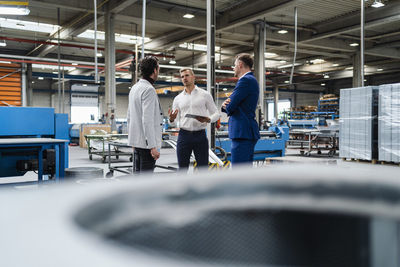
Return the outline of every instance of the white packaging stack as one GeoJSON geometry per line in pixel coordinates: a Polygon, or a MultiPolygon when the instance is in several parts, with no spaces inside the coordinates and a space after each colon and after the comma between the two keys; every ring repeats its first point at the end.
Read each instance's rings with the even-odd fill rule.
{"type": "Polygon", "coordinates": [[[370,160],[377,159],[378,155],[377,140],[377,121],[378,91],[378,87],[371,86],[357,88],[343,89],[340,92],[340,112],[339,153],[340,157],[365,160],[370,160]]]}
{"type": "Polygon", "coordinates": [[[396,162],[396,163],[400,162],[400,84],[389,84],[380,86],[379,95],[379,126],[378,124],[379,137],[378,141],[379,145],[379,161],[396,162]]]}

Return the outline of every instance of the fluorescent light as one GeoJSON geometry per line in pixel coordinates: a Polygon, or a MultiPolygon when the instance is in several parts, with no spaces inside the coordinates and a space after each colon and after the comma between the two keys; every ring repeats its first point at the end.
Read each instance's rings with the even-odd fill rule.
{"type": "Polygon", "coordinates": [[[350,43],[352,44],[348,44],[353,47],[359,46],[359,44],[357,43],[350,43]]]}
{"type": "MultiPolygon", "coordinates": [[[[183,44],[179,44],[179,47],[188,49],[189,50],[204,51],[208,51],[207,46],[207,45],[200,44],[186,43],[181,43],[183,44]]],[[[219,46],[215,46],[215,51],[217,51],[221,48],[219,46]]]]}
{"type": "Polygon", "coordinates": [[[44,80],[44,78],[42,77],[38,77],[38,80],[44,80]]]}
{"type": "Polygon", "coordinates": [[[176,61],[173,59],[172,58],[169,62],[169,64],[176,64],[176,61]]]}
{"type": "MultiPolygon", "coordinates": [[[[35,69],[39,69],[39,68],[43,70],[47,70],[58,71],[58,65],[54,65],[38,64],[34,63],[33,65],[32,63],[32,68],[35,69]]],[[[70,67],[67,66],[63,67],[65,71],[71,71],[69,70],[74,69],[74,67],[70,67]]]]}
{"type": "Polygon", "coordinates": [[[277,32],[280,34],[284,34],[288,33],[288,31],[284,29],[280,30],[277,32]]]}
{"type": "Polygon", "coordinates": [[[323,78],[327,79],[331,77],[327,74],[324,74],[323,78]]]}
{"type": "Polygon", "coordinates": [[[290,82],[291,81],[286,80],[286,81],[283,82],[288,84],[290,82]]]}
{"type": "Polygon", "coordinates": [[[225,91],[229,90],[226,88],[221,89],[224,91],[225,91]]]}
{"type": "Polygon", "coordinates": [[[95,54],[98,56],[96,57],[102,57],[103,55],[103,54],[99,52],[100,53],[95,54]]]}
{"type": "Polygon", "coordinates": [[[14,7],[10,7],[2,6],[4,7],[0,7],[0,14],[3,15],[28,15],[30,12],[29,8],[26,6],[14,7]]]}
{"type": "Polygon", "coordinates": [[[382,0],[375,0],[373,4],[371,6],[375,8],[377,8],[385,6],[385,4],[380,1],[382,0]]]}
{"type": "Polygon", "coordinates": [[[331,65],[334,67],[338,67],[340,65],[337,63],[331,65]]]}
{"type": "Polygon", "coordinates": [[[75,63],[73,63],[70,65],[76,66],[79,64],[77,63],[73,62],[75,63]]]}
{"type": "Polygon", "coordinates": [[[57,25],[42,23],[28,21],[18,20],[6,18],[0,18],[0,27],[3,28],[15,29],[27,31],[46,33],[50,34],[55,32],[58,30],[59,26],[57,25]]]}
{"type": "MultiPolygon", "coordinates": [[[[131,44],[136,42],[141,43],[142,41],[142,37],[133,35],[129,35],[125,34],[115,33],[115,41],[117,42],[131,44]]],[[[86,31],[78,35],[77,37],[82,38],[90,39],[94,39],[94,30],[86,30],[86,31]]],[[[97,31],[96,36],[97,40],[105,40],[105,32],[101,31],[97,31]]],[[[147,43],[151,41],[151,39],[146,37],[144,39],[145,43],[147,43]]]]}
{"type": "Polygon", "coordinates": [[[0,61],[0,63],[7,64],[11,64],[11,62],[9,61],[0,61]]]}
{"type": "Polygon", "coordinates": [[[383,69],[382,68],[378,68],[377,71],[383,71],[383,69]]]}
{"type": "Polygon", "coordinates": [[[314,59],[310,61],[311,63],[316,64],[320,64],[325,62],[325,60],[323,59],[321,59],[317,58],[319,59],[314,59]]]}
{"type": "Polygon", "coordinates": [[[280,60],[279,63],[286,63],[288,61],[284,60],[280,60]]]}
{"type": "Polygon", "coordinates": [[[193,14],[188,13],[184,15],[183,14],[183,18],[191,19],[195,17],[193,14]]]}
{"type": "Polygon", "coordinates": [[[82,84],[82,86],[86,87],[88,85],[86,84],[82,84]]]}
{"type": "MultiPolygon", "coordinates": [[[[292,67],[293,64],[288,64],[280,66],[277,68],[279,69],[292,67]]],[[[302,63],[294,63],[294,66],[298,66],[303,64],[302,63]]]]}
{"type": "Polygon", "coordinates": [[[58,74],[58,72],[51,72],[54,74],[58,74]]]}
{"type": "Polygon", "coordinates": [[[344,69],[346,70],[353,70],[353,67],[348,67],[346,68],[344,69]]]}
{"type": "Polygon", "coordinates": [[[264,53],[265,57],[270,57],[270,58],[278,56],[278,54],[271,52],[266,52],[264,53]]]}
{"type": "Polygon", "coordinates": [[[0,42],[0,47],[5,47],[7,45],[5,41],[5,40],[1,41],[0,42]]]}
{"type": "Polygon", "coordinates": [[[321,86],[325,86],[326,84],[325,83],[321,83],[321,86]]]}

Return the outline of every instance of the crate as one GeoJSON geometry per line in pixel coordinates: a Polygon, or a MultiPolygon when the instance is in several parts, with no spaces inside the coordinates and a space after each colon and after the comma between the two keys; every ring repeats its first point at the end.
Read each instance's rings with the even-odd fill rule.
{"type": "Polygon", "coordinates": [[[107,133],[111,133],[111,125],[107,124],[81,124],[80,129],[79,142],[79,146],[82,148],[87,148],[86,138],[83,136],[91,134],[91,131],[94,130],[103,130],[107,132],[107,133]]]}

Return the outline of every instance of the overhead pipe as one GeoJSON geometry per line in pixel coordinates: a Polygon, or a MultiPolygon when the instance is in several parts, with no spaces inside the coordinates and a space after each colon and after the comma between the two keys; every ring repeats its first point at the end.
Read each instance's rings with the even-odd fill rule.
{"type": "MultiPolygon", "coordinates": [[[[58,63],[54,62],[48,62],[31,60],[21,59],[20,59],[0,58],[0,61],[7,61],[21,63],[30,63],[34,64],[51,65],[58,66],[58,63]]],[[[88,69],[94,69],[94,66],[92,65],[74,65],[66,63],[60,63],[60,66],[69,67],[81,68],[88,69]]],[[[117,71],[123,72],[127,72],[130,70],[126,69],[116,68],[117,71]]],[[[105,68],[103,67],[98,67],[98,68],[103,70],[105,68]]],[[[1,55],[0,53],[0,57],[5,55],[1,55]]]]}
{"type": "Polygon", "coordinates": [[[297,54],[297,45],[298,25],[298,15],[297,8],[296,6],[294,10],[295,24],[295,34],[294,53],[293,64],[291,69],[290,80],[290,84],[294,83],[293,82],[293,77],[295,65],[297,54]]]}
{"type": "MultiPolygon", "coordinates": [[[[61,102],[64,102],[62,101],[61,100],[61,86],[60,82],[61,78],[60,72],[61,72],[60,60],[61,60],[60,41],[60,27],[58,27],[58,32],[57,39],[58,43],[57,44],[57,50],[58,68],[58,83],[57,81],[58,91],[57,97],[58,103],[58,112],[60,113],[62,112],[61,107],[61,102]]],[[[61,24],[60,19],[60,8],[57,8],[57,15],[58,25],[60,25],[61,24]]]]}
{"type": "Polygon", "coordinates": [[[360,32],[361,30],[360,36],[361,34],[360,43],[360,63],[361,67],[360,71],[361,75],[361,87],[364,87],[364,32],[365,34],[364,29],[364,0],[360,0],[361,2],[361,23],[360,32]]]}
{"type": "Polygon", "coordinates": [[[95,67],[95,83],[97,83],[99,82],[98,75],[98,66],[97,49],[97,0],[94,0],[94,49],[95,67]]]}
{"type": "MultiPolygon", "coordinates": [[[[4,36],[0,36],[0,40],[29,43],[38,44],[53,45],[57,47],[58,43],[54,42],[35,40],[21,38],[17,38],[4,36]]],[[[62,47],[68,47],[75,48],[88,49],[92,50],[95,48],[91,46],[73,44],[69,43],[60,43],[59,45],[62,47]]],[[[168,58],[174,58],[174,56],[165,54],[160,54],[148,53],[145,55],[149,55],[161,58],[163,57],[168,58]]],[[[115,49],[116,53],[135,55],[134,51],[125,50],[121,49],[115,49]]],[[[102,51],[106,50],[104,48],[100,47],[96,48],[102,51]]]]}

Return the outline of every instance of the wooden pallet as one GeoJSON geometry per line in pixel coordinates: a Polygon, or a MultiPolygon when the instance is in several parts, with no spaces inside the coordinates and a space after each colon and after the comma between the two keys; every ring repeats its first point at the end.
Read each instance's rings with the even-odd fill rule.
{"type": "Polygon", "coordinates": [[[343,161],[348,161],[362,163],[378,164],[385,165],[396,166],[400,166],[400,162],[396,162],[380,161],[375,159],[371,160],[367,160],[351,158],[342,158],[343,161]]]}

